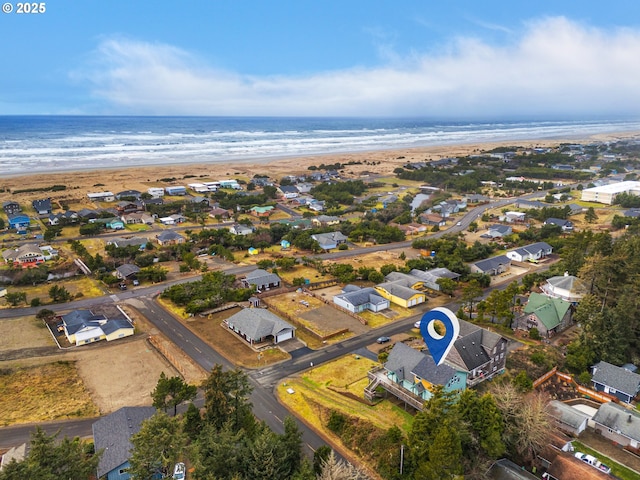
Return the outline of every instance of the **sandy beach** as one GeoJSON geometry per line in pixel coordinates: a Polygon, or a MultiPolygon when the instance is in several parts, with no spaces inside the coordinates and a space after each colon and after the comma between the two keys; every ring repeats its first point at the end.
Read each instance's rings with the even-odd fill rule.
{"type": "Polygon", "coordinates": [[[145,191],[150,187],[172,184],[182,185],[202,181],[213,181],[229,178],[236,178],[248,181],[255,175],[266,175],[276,181],[287,175],[309,173],[308,167],[324,164],[359,162],[345,167],[342,173],[344,178],[359,178],[367,172],[383,176],[392,175],[394,169],[409,162],[419,162],[454,156],[477,154],[502,146],[516,146],[525,148],[552,147],[564,143],[585,143],[617,141],[640,137],[640,132],[621,132],[594,135],[584,138],[501,142],[435,146],[417,148],[283,158],[240,161],[229,163],[210,163],[145,166],[126,168],[119,167],[97,166],[95,170],[66,171],[28,175],[2,176],[0,183],[0,201],[12,200],[25,201],[49,196],[53,199],[87,203],[86,194],[90,192],[111,191],[115,193],[129,189],[145,191]],[[67,190],[54,192],[34,192],[11,194],[13,190],[29,188],[45,188],[56,184],[67,185],[67,190]],[[162,179],[175,178],[171,183],[162,179]]]}

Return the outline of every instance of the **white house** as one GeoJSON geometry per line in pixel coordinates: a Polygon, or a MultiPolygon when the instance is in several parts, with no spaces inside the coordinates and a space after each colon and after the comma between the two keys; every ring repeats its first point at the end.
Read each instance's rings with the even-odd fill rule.
{"type": "Polygon", "coordinates": [[[521,262],[539,260],[551,254],[553,249],[550,245],[545,242],[536,242],[536,243],[525,246],[506,253],[506,255],[510,260],[521,262]]]}
{"type": "Polygon", "coordinates": [[[156,187],[150,187],[152,188],[148,188],[147,193],[156,198],[164,196],[165,192],[164,188],[156,187]]]}
{"type": "Polygon", "coordinates": [[[335,304],[354,313],[358,313],[367,310],[377,312],[389,308],[390,304],[389,300],[382,297],[378,293],[374,288],[361,288],[354,285],[346,285],[342,293],[334,296],[333,300],[335,304]]]}

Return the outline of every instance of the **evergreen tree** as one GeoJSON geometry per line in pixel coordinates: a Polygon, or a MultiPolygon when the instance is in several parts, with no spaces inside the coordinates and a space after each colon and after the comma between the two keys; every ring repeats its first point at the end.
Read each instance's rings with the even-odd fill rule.
{"type": "Polygon", "coordinates": [[[167,408],[174,407],[173,415],[177,415],[177,406],[185,401],[193,400],[197,395],[197,386],[187,384],[184,380],[176,376],[168,378],[162,371],[155,389],[150,393],[153,400],[153,406],[159,409],[163,409],[166,414],[167,408]]]}
{"type": "Polygon", "coordinates": [[[222,366],[217,364],[212,369],[208,377],[203,384],[205,395],[205,420],[219,429],[229,422],[233,431],[237,432],[244,428],[246,432],[252,430],[255,424],[255,420],[252,414],[249,396],[252,391],[247,375],[239,369],[231,370],[223,370],[222,366]]]}

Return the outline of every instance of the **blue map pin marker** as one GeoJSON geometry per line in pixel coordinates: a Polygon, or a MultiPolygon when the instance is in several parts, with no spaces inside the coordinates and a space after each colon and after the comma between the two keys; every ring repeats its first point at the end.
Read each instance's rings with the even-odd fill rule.
{"type": "Polygon", "coordinates": [[[420,323],[420,330],[429,351],[436,365],[440,365],[448,354],[459,334],[460,329],[459,322],[455,314],[448,309],[443,307],[437,307],[424,314],[420,323]],[[441,335],[435,330],[435,321],[439,321],[445,326],[445,334],[441,335]]]}

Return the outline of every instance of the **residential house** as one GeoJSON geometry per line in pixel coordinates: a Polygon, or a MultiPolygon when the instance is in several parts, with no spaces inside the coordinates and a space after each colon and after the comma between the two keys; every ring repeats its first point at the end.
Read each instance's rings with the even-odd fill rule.
{"type": "Polygon", "coordinates": [[[576,277],[565,272],[565,274],[561,276],[555,276],[550,278],[540,287],[543,293],[548,296],[554,298],[558,298],[576,305],[588,291],[587,287],[583,284],[581,280],[576,277]]]}
{"type": "Polygon", "coordinates": [[[69,211],[62,212],[55,214],[51,214],[48,219],[50,225],[70,224],[75,223],[79,220],[79,216],[76,211],[68,210],[69,211]]]}
{"type": "Polygon", "coordinates": [[[306,230],[312,227],[312,223],[310,219],[306,218],[291,218],[285,219],[279,221],[280,224],[289,225],[292,229],[301,230],[306,230]]]}
{"type": "Polygon", "coordinates": [[[259,292],[264,290],[268,290],[272,288],[277,288],[281,285],[281,280],[279,276],[273,273],[270,273],[262,269],[257,269],[247,274],[243,280],[243,284],[247,287],[254,287],[259,292]]]}
{"type": "Polygon", "coordinates": [[[520,262],[531,261],[536,261],[546,257],[552,254],[553,248],[545,242],[538,242],[507,252],[506,256],[512,260],[520,262]]]}
{"type": "Polygon", "coordinates": [[[15,214],[11,214],[7,215],[8,219],[8,227],[11,229],[15,229],[21,231],[25,231],[30,225],[30,219],[28,215],[21,213],[17,213],[15,214]]]}
{"type": "Polygon", "coordinates": [[[167,195],[174,196],[182,196],[186,195],[187,192],[186,187],[182,186],[170,186],[165,188],[165,191],[167,195]]]}
{"type": "Polygon", "coordinates": [[[501,238],[505,236],[510,235],[513,233],[512,227],[509,225],[495,224],[488,227],[487,235],[492,238],[501,238]]]}
{"type": "Polygon", "coordinates": [[[164,196],[165,192],[164,188],[158,187],[152,187],[148,188],[147,193],[151,195],[153,197],[160,197],[164,196]]]}
{"type": "Polygon", "coordinates": [[[209,212],[209,217],[213,218],[228,219],[229,219],[231,215],[229,211],[219,207],[213,207],[209,212]]]}
{"type": "Polygon", "coordinates": [[[629,409],[617,404],[613,402],[608,402],[601,405],[593,418],[596,425],[596,432],[601,434],[604,437],[623,447],[628,447],[637,451],[640,447],[640,414],[634,409],[629,409]]]}
{"type": "Polygon", "coordinates": [[[445,364],[437,365],[429,353],[419,351],[399,341],[393,347],[383,368],[377,368],[369,372],[370,383],[365,390],[365,396],[370,399],[376,396],[378,387],[382,387],[386,392],[390,393],[418,410],[422,410],[424,403],[429,400],[435,387],[440,386],[445,392],[462,391],[466,389],[466,373],[445,364]]]}
{"type": "Polygon", "coordinates": [[[134,328],[129,321],[123,318],[110,319],[103,315],[96,315],[89,310],[75,310],[60,317],[62,323],[62,327],[69,342],[78,346],[99,341],[104,339],[110,341],[129,336],[134,335],[134,328]]]}
{"type": "Polygon", "coordinates": [[[504,215],[505,216],[500,218],[501,221],[505,221],[511,223],[524,223],[526,219],[526,213],[523,212],[509,211],[504,214],[504,215]]]}
{"type": "Polygon", "coordinates": [[[158,218],[158,221],[164,225],[173,225],[185,222],[187,219],[186,217],[180,214],[172,214],[171,216],[158,218]]]}
{"type": "Polygon", "coordinates": [[[419,216],[421,223],[430,226],[435,226],[442,227],[446,225],[446,220],[443,216],[439,214],[424,213],[419,216]]]}
{"type": "Polygon", "coordinates": [[[190,208],[195,211],[206,211],[210,210],[210,205],[211,205],[210,201],[207,197],[203,196],[188,196],[187,199],[192,206],[190,208]]]}
{"type": "Polygon", "coordinates": [[[310,203],[307,204],[307,207],[311,210],[317,212],[321,212],[325,210],[325,201],[321,201],[313,199],[312,199],[310,203]]]}
{"type": "Polygon", "coordinates": [[[113,192],[108,191],[104,192],[88,193],[87,195],[88,199],[93,202],[115,202],[115,195],[113,192]]]}
{"type": "Polygon", "coordinates": [[[83,208],[77,212],[78,217],[83,220],[89,220],[98,218],[99,214],[96,210],[89,209],[85,208],[83,208]]]}
{"type": "Polygon", "coordinates": [[[141,224],[152,225],[154,222],[154,217],[144,212],[133,212],[135,213],[125,214],[121,216],[121,220],[126,224],[141,224]]]}
{"type": "Polygon", "coordinates": [[[21,208],[18,202],[12,201],[5,201],[2,205],[4,212],[8,215],[12,215],[21,212],[21,208]]]}
{"type": "Polygon", "coordinates": [[[127,190],[116,193],[115,198],[118,200],[140,200],[142,195],[140,191],[134,190],[127,190]]]}
{"type": "Polygon", "coordinates": [[[298,191],[298,192],[302,194],[309,193],[313,187],[313,184],[309,183],[299,183],[295,185],[295,187],[298,191]]]}
{"type": "Polygon", "coordinates": [[[336,225],[340,223],[340,217],[335,216],[323,215],[319,215],[311,218],[312,224],[316,227],[320,227],[336,225]]]}
{"type": "Polygon", "coordinates": [[[429,213],[437,213],[444,218],[448,218],[453,215],[460,211],[460,207],[457,202],[453,201],[454,202],[444,201],[439,204],[433,206],[429,209],[429,213]]]}
{"type": "Polygon", "coordinates": [[[34,266],[44,262],[45,261],[45,257],[40,247],[36,244],[25,244],[15,249],[5,250],[2,255],[6,263],[10,263],[15,265],[19,265],[24,267],[29,266],[34,266]]]}
{"type": "Polygon", "coordinates": [[[208,186],[203,183],[190,183],[186,186],[192,190],[197,193],[203,193],[208,192],[210,191],[208,186]]]}
{"type": "Polygon", "coordinates": [[[272,206],[255,206],[251,208],[250,207],[249,213],[254,216],[258,218],[267,218],[273,213],[274,207],[272,206]]]}
{"type": "Polygon", "coordinates": [[[571,203],[566,206],[568,206],[570,210],[569,215],[574,215],[579,214],[585,211],[585,209],[583,206],[573,203],[571,203]]]}
{"type": "Polygon", "coordinates": [[[492,464],[487,472],[487,478],[491,480],[538,480],[538,477],[527,471],[524,468],[505,458],[496,461],[492,464]]]}
{"type": "Polygon", "coordinates": [[[464,197],[468,205],[470,203],[476,204],[487,203],[491,201],[491,198],[487,196],[479,194],[469,194],[464,197]]]}
{"type": "Polygon", "coordinates": [[[295,198],[299,196],[299,192],[297,188],[295,186],[291,185],[286,185],[282,186],[279,186],[277,189],[278,192],[283,199],[291,199],[295,198]]]}
{"type": "Polygon", "coordinates": [[[337,231],[336,232],[332,232],[316,234],[311,235],[312,239],[317,241],[321,249],[326,250],[336,249],[339,245],[347,242],[348,237],[344,235],[341,232],[337,231]]]}
{"type": "Polygon", "coordinates": [[[599,363],[592,367],[592,378],[593,388],[597,391],[613,395],[625,403],[630,403],[637,396],[640,391],[640,375],[624,368],[613,365],[604,361],[600,361],[599,363]]]}
{"type": "Polygon", "coordinates": [[[569,435],[576,437],[580,435],[586,428],[590,417],[589,415],[569,405],[557,400],[551,400],[548,404],[546,410],[551,418],[552,418],[556,427],[563,432],[569,435]]]}
{"type": "Polygon", "coordinates": [[[127,480],[131,478],[127,470],[130,466],[129,461],[133,447],[131,437],[139,432],[143,422],[153,416],[156,412],[155,407],[124,407],[108,415],[102,417],[92,424],[92,430],[95,450],[102,452],[99,460],[96,474],[98,478],[109,480],[127,480]]]}
{"type": "Polygon", "coordinates": [[[13,447],[8,450],[1,456],[0,461],[0,471],[1,471],[14,460],[17,462],[22,462],[26,457],[30,449],[30,444],[24,443],[13,447]]]}
{"type": "Polygon", "coordinates": [[[129,201],[119,201],[116,205],[116,211],[121,215],[136,212],[144,209],[141,203],[129,201]]]}
{"type": "Polygon", "coordinates": [[[136,265],[127,263],[119,266],[116,269],[116,277],[123,280],[134,278],[136,274],[140,272],[140,268],[136,265]]]}
{"type": "Polygon", "coordinates": [[[403,232],[406,236],[417,235],[423,233],[427,231],[427,226],[423,224],[413,223],[407,224],[392,224],[403,232]]]}
{"type": "Polygon", "coordinates": [[[229,230],[232,234],[237,235],[248,235],[252,234],[254,230],[252,226],[248,226],[243,224],[238,224],[238,223],[229,227],[229,230]]]}
{"type": "Polygon", "coordinates": [[[120,219],[116,217],[111,218],[100,218],[92,219],[90,223],[98,223],[104,225],[105,228],[115,230],[120,230],[124,229],[124,222],[120,219]]]}
{"type": "MultiPolygon", "coordinates": [[[[383,297],[393,303],[401,306],[407,308],[413,307],[419,304],[426,302],[426,296],[424,292],[415,289],[408,285],[408,279],[396,279],[398,280],[385,282],[375,286],[376,291],[383,297]]],[[[423,286],[421,282],[419,286],[423,286]]]]}
{"type": "Polygon", "coordinates": [[[155,237],[158,244],[162,246],[168,245],[181,244],[186,242],[186,238],[176,232],[172,231],[166,231],[159,234],[155,237]]]}
{"type": "Polygon", "coordinates": [[[333,303],[354,313],[359,313],[365,310],[369,310],[373,312],[378,312],[388,308],[390,304],[388,300],[378,294],[374,288],[361,288],[354,285],[346,285],[341,294],[333,296],[333,303]]]}
{"type": "Polygon", "coordinates": [[[409,272],[409,274],[421,280],[423,288],[428,288],[436,291],[440,291],[440,285],[437,283],[440,278],[447,278],[453,280],[457,280],[461,275],[451,271],[443,267],[424,271],[413,269],[409,272]]]}
{"type": "Polygon", "coordinates": [[[456,369],[467,373],[467,386],[473,386],[503,372],[506,364],[507,350],[507,339],[498,334],[460,319],[460,330],[458,338],[454,343],[444,362],[456,369]]]}
{"type": "Polygon", "coordinates": [[[505,255],[501,255],[492,257],[474,263],[469,266],[472,273],[480,273],[495,276],[508,271],[511,264],[511,259],[505,255]]]}
{"type": "Polygon", "coordinates": [[[252,345],[259,344],[271,341],[274,344],[278,344],[286,340],[294,338],[295,332],[295,327],[294,327],[268,310],[260,308],[246,308],[224,320],[228,328],[239,334],[243,338],[252,345]]]}
{"type": "Polygon", "coordinates": [[[546,203],[538,201],[520,199],[516,201],[515,206],[516,208],[525,209],[539,209],[552,206],[551,204],[546,203]]]}
{"type": "Polygon", "coordinates": [[[561,227],[562,231],[564,232],[568,232],[573,231],[574,226],[572,222],[568,220],[556,218],[550,217],[552,218],[547,218],[544,223],[544,225],[555,225],[561,227]]]}
{"type": "Polygon", "coordinates": [[[242,190],[241,186],[236,179],[226,179],[224,180],[220,180],[218,183],[220,188],[225,188],[237,190],[242,190]]]}
{"type": "Polygon", "coordinates": [[[572,309],[570,303],[561,299],[549,297],[545,295],[534,292],[530,294],[529,299],[523,310],[523,314],[518,320],[518,327],[526,331],[536,328],[541,336],[548,338],[567,329],[572,323],[572,309]]]}
{"type": "Polygon", "coordinates": [[[50,197],[45,199],[38,199],[32,201],[32,205],[34,209],[38,215],[47,215],[52,213],[52,207],[50,197]]]}

